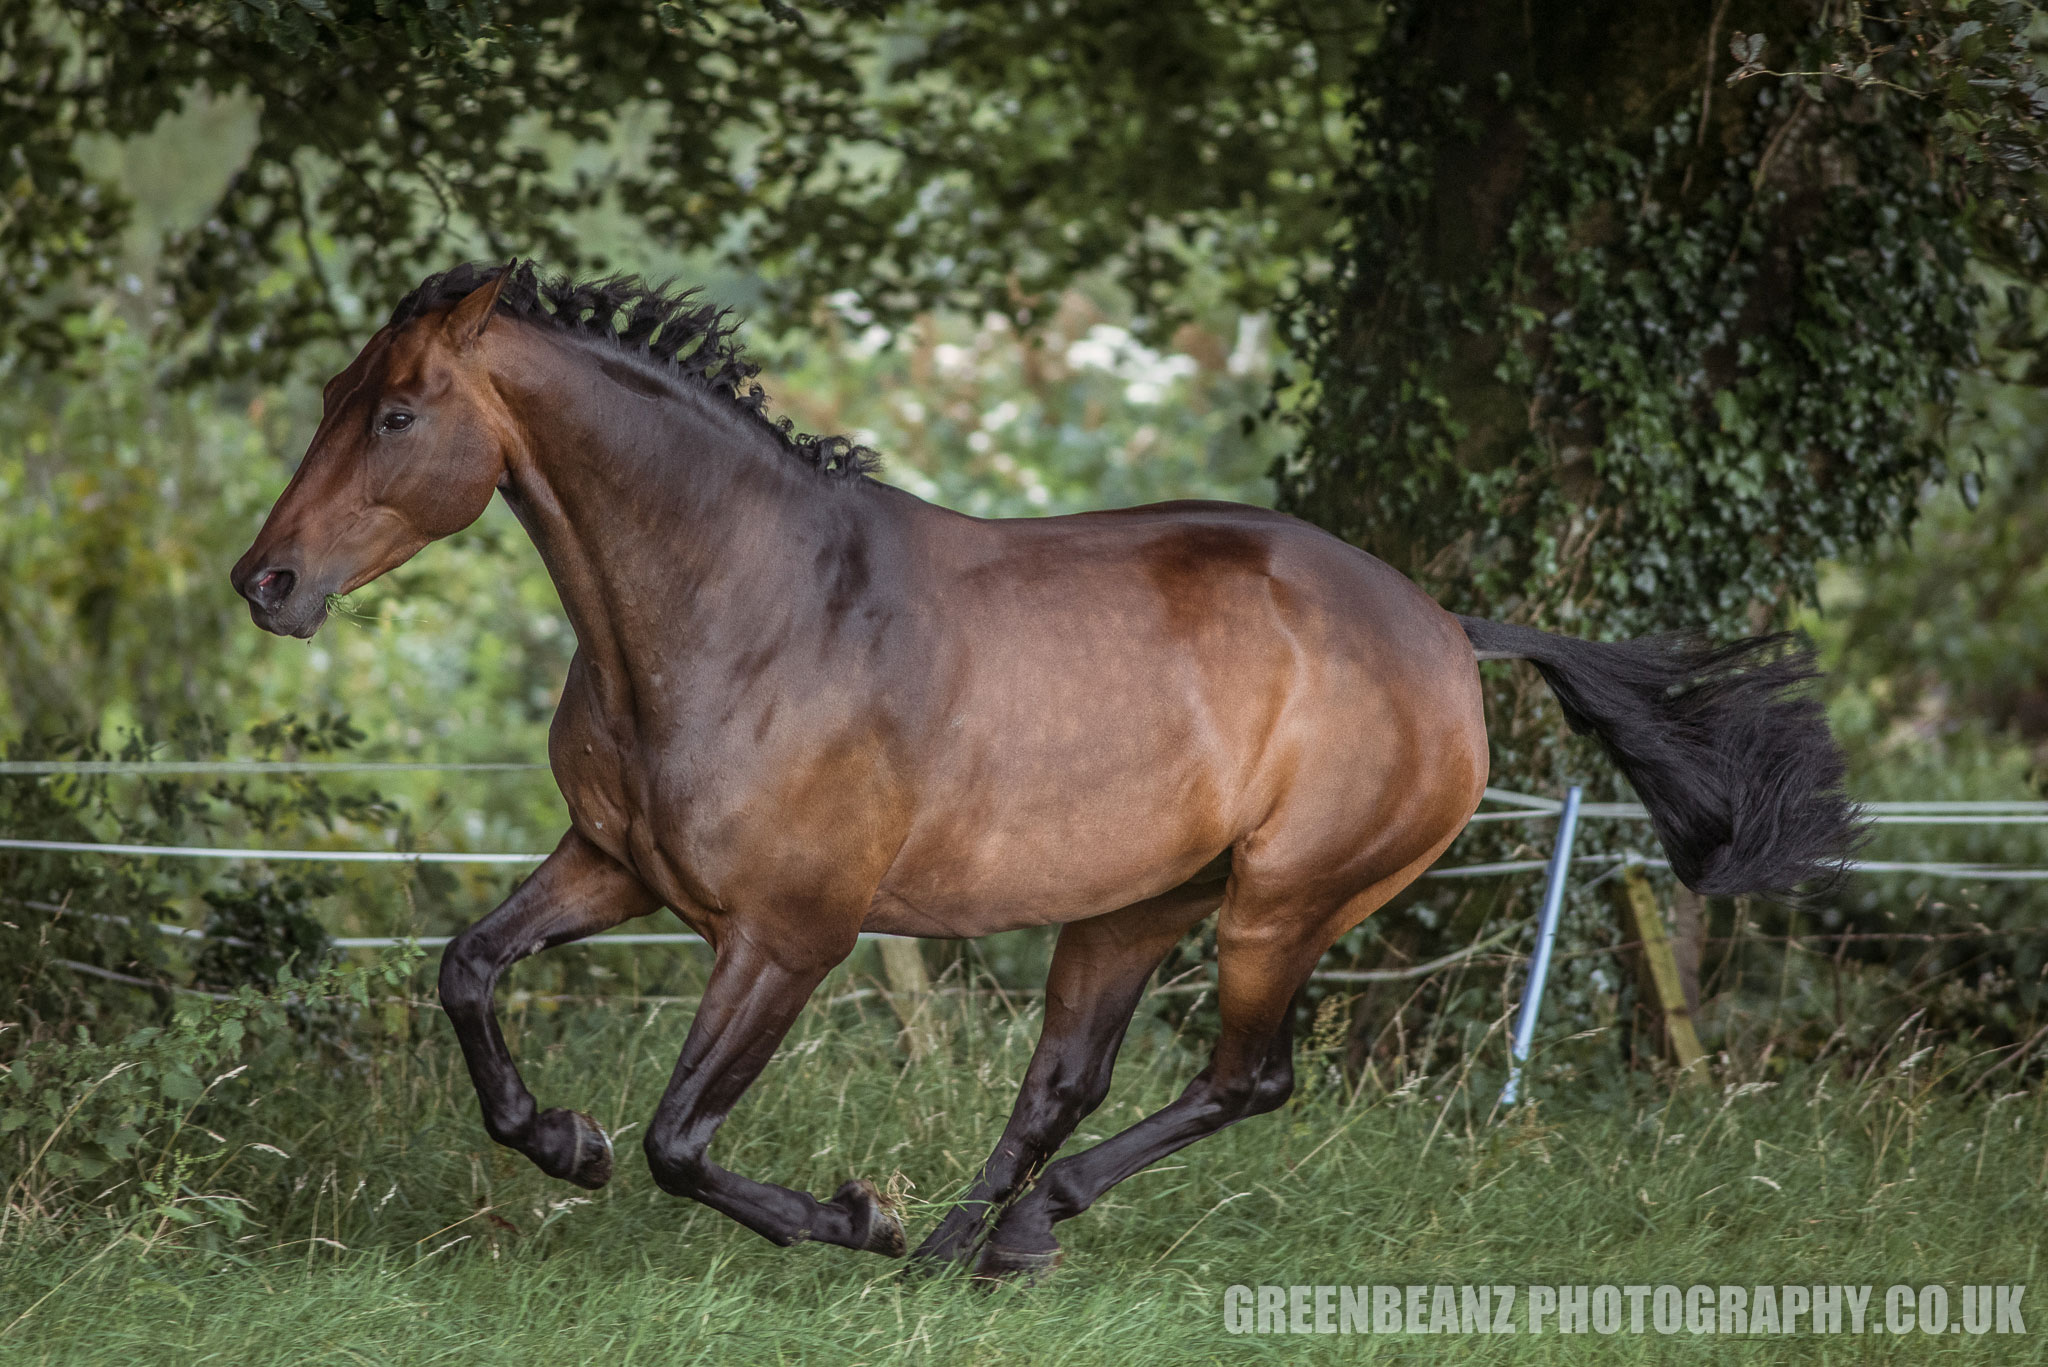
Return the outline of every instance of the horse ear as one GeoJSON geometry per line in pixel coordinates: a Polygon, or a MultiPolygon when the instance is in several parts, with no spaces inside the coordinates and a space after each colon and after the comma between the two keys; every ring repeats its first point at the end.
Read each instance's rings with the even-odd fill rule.
{"type": "Polygon", "coordinates": [[[509,263],[491,281],[471,292],[452,311],[446,324],[447,334],[457,348],[465,349],[475,344],[490,322],[503,287],[512,274],[514,263],[509,263]]]}

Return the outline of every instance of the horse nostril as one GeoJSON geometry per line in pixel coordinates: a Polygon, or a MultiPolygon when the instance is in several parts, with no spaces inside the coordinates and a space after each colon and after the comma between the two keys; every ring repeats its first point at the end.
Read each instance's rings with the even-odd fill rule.
{"type": "Polygon", "coordinates": [[[289,569],[275,568],[263,572],[247,589],[248,597],[266,610],[273,611],[289,597],[296,583],[296,574],[289,569]]]}

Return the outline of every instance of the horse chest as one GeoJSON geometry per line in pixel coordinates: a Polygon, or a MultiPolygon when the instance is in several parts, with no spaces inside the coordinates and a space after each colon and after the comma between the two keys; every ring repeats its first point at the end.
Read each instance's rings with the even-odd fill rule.
{"type": "Polygon", "coordinates": [[[776,826],[761,794],[763,766],[736,762],[728,737],[665,726],[652,733],[625,720],[617,709],[604,709],[587,688],[566,690],[549,742],[556,779],[577,829],[689,920],[694,908],[714,913],[734,900],[736,882],[775,842],[776,826]]]}
{"type": "Polygon", "coordinates": [[[659,824],[646,743],[632,724],[630,710],[611,697],[580,656],[573,664],[550,734],[550,759],[556,780],[577,830],[615,860],[634,871],[646,885],[674,903],[677,880],[661,867],[654,836],[659,824]]]}

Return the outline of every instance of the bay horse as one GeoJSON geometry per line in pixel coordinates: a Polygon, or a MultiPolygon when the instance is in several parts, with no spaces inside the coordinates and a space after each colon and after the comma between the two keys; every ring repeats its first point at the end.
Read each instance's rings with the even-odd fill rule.
{"type": "Polygon", "coordinates": [[[915,1253],[989,1276],[1036,1272],[1057,1259],[1054,1229],[1140,1169],[1291,1094],[1290,1002],[1330,945],[1418,877],[1465,826],[1489,776],[1478,662],[1531,660],[1576,728],[1599,738],[1644,802],[1678,877],[1702,893],[1779,892],[1837,867],[1858,836],[1858,815],[1839,790],[1844,765],[1805,683],[1811,657],[1780,637],[1715,648],[1668,639],[1598,644],[1451,614],[1386,564],[1304,522],[1256,507],[1195,501],[1047,518],[981,521],[871,478],[872,454],[843,439],[802,437],[773,421],[722,310],[630,278],[551,280],[519,262],[454,268],[422,282],[324,393],[323,416],[301,463],[231,578],[261,628],[309,638],[328,604],[474,521],[500,492],[539,548],[578,640],[548,747],[572,825],[534,875],[445,949],[438,985],[492,1136],[555,1177],[595,1189],[611,1176],[610,1140],[587,1114],[538,1107],[511,1059],[492,1010],[498,976],[521,958],[668,907],[713,947],[714,967],[643,1146],[655,1180],[784,1245],[808,1239],[901,1256],[904,1230],[868,1181],[849,1180],[829,1201],[726,1171],[707,1156],[713,1136],[822,980],[866,931],[948,939],[1057,924],[1041,1034],[1008,1125],[974,1182],[915,1253]],[[1106,1095],[1117,1050],[1149,977],[1176,941],[1215,912],[1220,1029],[1208,1064],[1173,1103],[1092,1148],[1046,1163],[1106,1095]]]}

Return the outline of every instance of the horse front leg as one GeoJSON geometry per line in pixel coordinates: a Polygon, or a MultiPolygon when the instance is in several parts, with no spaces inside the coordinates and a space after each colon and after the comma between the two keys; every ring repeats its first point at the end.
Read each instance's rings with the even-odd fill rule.
{"type": "Polygon", "coordinates": [[[500,974],[514,962],[542,949],[580,939],[658,909],[660,902],[631,873],[572,829],[536,871],[501,906],[454,939],[443,953],[439,977],[439,996],[458,1039],[479,1100],[486,1129],[494,1140],[526,1155],[547,1174],[594,1190],[611,1176],[611,1146],[602,1128],[586,1114],[562,1109],[538,1110],[506,1047],[493,1008],[493,993],[500,974]]]}
{"type": "Polygon", "coordinates": [[[772,943],[761,945],[737,933],[722,936],[711,975],[667,1090],[643,1141],[656,1183],[671,1194],[700,1201],[780,1245],[815,1240],[894,1257],[903,1255],[905,1244],[900,1222],[885,1208],[872,1182],[847,1181],[830,1200],[740,1176],[711,1163],[706,1154],[714,1133],[774,1053],[799,1011],[828,971],[849,954],[856,938],[849,932],[826,950],[803,945],[814,935],[763,937],[772,943]]]}

